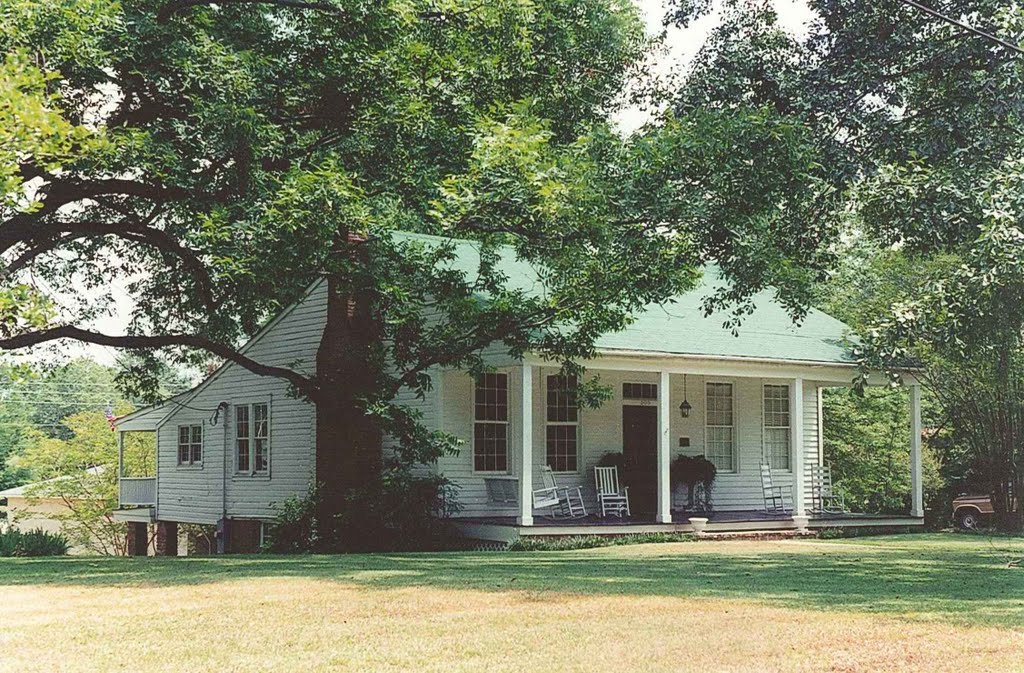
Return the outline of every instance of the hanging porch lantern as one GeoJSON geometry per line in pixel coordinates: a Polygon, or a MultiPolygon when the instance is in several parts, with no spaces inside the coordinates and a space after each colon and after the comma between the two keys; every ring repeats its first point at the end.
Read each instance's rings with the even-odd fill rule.
{"type": "Polygon", "coordinates": [[[680,413],[683,418],[688,418],[692,409],[692,405],[688,402],[687,395],[687,381],[685,373],[684,375],[684,399],[679,408],[680,413]]]}

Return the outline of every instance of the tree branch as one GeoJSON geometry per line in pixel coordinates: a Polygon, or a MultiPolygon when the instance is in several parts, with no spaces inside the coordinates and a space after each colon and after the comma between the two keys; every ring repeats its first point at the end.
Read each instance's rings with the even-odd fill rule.
{"type": "Polygon", "coordinates": [[[194,277],[200,299],[208,309],[214,310],[219,306],[213,294],[213,283],[208,269],[196,252],[185,246],[172,236],[163,230],[151,227],[137,227],[129,224],[86,222],[68,222],[54,227],[54,231],[48,232],[46,236],[34,241],[22,241],[30,247],[0,271],[0,279],[7,278],[30,263],[39,256],[73,240],[94,236],[113,235],[125,240],[148,245],[177,258],[194,277]]]}
{"type": "Polygon", "coordinates": [[[43,205],[41,209],[31,213],[20,213],[11,217],[0,226],[0,252],[5,252],[22,240],[32,237],[43,224],[45,218],[61,207],[70,203],[87,199],[96,199],[101,196],[112,195],[143,198],[151,201],[162,202],[177,199],[186,198],[191,194],[182,188],[148,184],[120,178],[90,180],[62,179],[46,174],[48,182],[40,188],[38,194],[43,205]]]}
{"type": "Polygon", "coordinates": [[[266,365],[258,362],[229,347],[202,336],[185,334],[151,335],[131,335],[113,336],[87,330],[73,326],[67,325],[30,332],[0,339],[0,350],[17,350],[61,339],[70,339],[94,344],[126,349],[149,350],[178,346],[203,350],[236,364],[257,375],[283,379],[290,383],[307,397],[315,398],[319,391],[312,379],[288,368],[266,365]]]}

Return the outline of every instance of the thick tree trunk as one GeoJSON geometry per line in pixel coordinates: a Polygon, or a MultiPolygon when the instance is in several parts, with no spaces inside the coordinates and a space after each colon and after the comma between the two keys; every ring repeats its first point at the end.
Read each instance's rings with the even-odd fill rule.
{"type": "MultiPolygon", "coordinates": [[[[317,355],[316,438],[316,479],[322,495],[318,516],[325,533],[332,527],[329,523],[341,510],[346,497],[357,491],[372,491],[379,486],[382,466],[381,432],[378,423],[365,412],[365,400],[372,398],[378,385],[381,363],[380,331],[374,320],[369,292],[347,279],[332,274],[328,279],[328,300],[326,325],[317,355]]],[[[344,253],[357,263],[366,261],[358,239],[349,238],[344,245],[344,253]]]]}

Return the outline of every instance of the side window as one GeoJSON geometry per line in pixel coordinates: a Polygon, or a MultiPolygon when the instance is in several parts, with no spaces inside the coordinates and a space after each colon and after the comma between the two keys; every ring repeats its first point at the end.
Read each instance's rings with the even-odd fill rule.
{"type": "Polygon", "coordinates": [[[203,430],[202,425],[180,425],[178,428],[178,465],[196,465],[202,463],[202,450],[203,452],[202,440],[203,430]]]}
{"type": "Polygon", "coordinates": [[[235,406],[235,438],[236,472],[247,474],[265,474],[269,472],[270,454],[269,406],[266,402],[235,406]]]}

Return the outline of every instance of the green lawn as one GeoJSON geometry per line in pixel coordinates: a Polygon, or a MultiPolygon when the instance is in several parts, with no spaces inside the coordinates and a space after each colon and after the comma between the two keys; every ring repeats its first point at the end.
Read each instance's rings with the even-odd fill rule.
{"type": "MultiPolygon", "coordinates": [[[[175,559],[0,559],[0,604],[17,606],[0,627],[0,670],[53,670],[58,661],[69,670],[111,670],[148,659],[155,671],[163,664],[159,641],[178,642],[201,623],[214,632],[233,629],[230,615],[242,613],[265,633],[267,619],[275,625],[264,655],[238,670],[398,670],[411,668],[426,670],[537,670],[557,661],[562,670],[594,670],[585,652],[563,642],[566,632],[600,647],[609,633],[642,634],[643,644],[621,654],[655,671],[686,652],[693,669],[716,664],[737,670],[818,667],[826,660],[836,670],[867,670],[903,662],[909,671],[928,661],[932,671],[985,661],[998,667],[1024,649],[1024,569],[1006,567],[1011,554],[1024,555],[1024,540],[939,534],[862,538],[834,541],[734,542],[690,542],[558,552],[405,554],[291,557],[260,556],[175,559]],[[123,647],[89,650],[87,642],[135,642],[144,655],[124,658],[123,647]],[[66,647],[25,647],[24,643],[52,643],[55,630],[68,632],[66,647]],[[530,645],[515,663],[510,657],[527,633],[530,645]],[[692,651],[694,632],[709,643],[699,656],[692,651]],[[716,651],[725,642],[732,646],[702,663],[705,650],[716,651]],[[433,660],[431,650],[447,642],[444,658],[433,660]],[[16,642],[25,656],[4,658],[16,642]],[[786,642],[804,643],[798,648],[784,648],[786,642]]],[[[187,652],[184,670],[215,670],[225,664],[224,651],[187,652]]],[[[243,635],[237,647],[253,654],[243,635]]]]}

